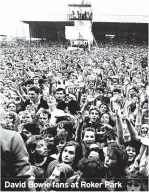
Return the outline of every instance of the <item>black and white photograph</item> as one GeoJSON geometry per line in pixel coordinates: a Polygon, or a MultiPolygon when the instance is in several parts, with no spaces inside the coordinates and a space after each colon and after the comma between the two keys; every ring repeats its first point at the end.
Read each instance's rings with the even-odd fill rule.
{"type": "Polygon", "coordinates": [[[0,14],[0,138],[1,178],[0,191],[17,191],[32,192],[39,191],[43,192],[72,191],[149,191],[148,179],[149,175],[149,81],[148,44],[149,22],[148,0],[18,0],[1,0],[0,5],[1,9],[0,14]]]}

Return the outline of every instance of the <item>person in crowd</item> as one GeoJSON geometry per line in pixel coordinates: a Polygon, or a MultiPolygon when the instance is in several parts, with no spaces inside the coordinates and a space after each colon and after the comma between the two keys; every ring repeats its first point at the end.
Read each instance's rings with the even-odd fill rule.
{"type": "Polygon", "coordinates": [[[12,178],[15,183],[20,182],[26,182],[26,187],[24,187],[24,191],[26,189],[30,191],[34,191],[36,189],[34,188],[30,188],[28,184],[29,180],[32,176],[33,174],[33,170],[29,161],[29,156],[26,148],[22,138],[21,138],[20,134],[16,132],[11,130],[8,130],[1,128],[1,143],[0,141],[1,148],[1,189],[2,191],[6,191],[11,190],[9,191],[15,190],[13,191],[18,191],[22,190],[22,187],[21,186],[12,188],[11,187],[7,188],[5,187],[5,183],[6,181],[11,183],[12,182],[12,178]]]}
{"type": "Polygon", "coordinates": [[[60,163],[56,165],[53,170],[51,174],[46,180],[46,184],[49,184],[47,188],[47,186],[41,189],[41,191],[53,191],[51,190],[61,191],[63,188],[63,190],[67,190],[69,187],[67,180],[69,177],[70,179],[74,172],[74,171],[70,165],[64,163],[60,163]]]}
{"type": "MultiPolygon", "coordinates": [[[[27,148],[29,155],[31,164],[33,169],[33,173],[35,178],[35,182],[37,182],[39,183],[44,181],[45,172],[47,171],[47,168],[50,162],[52,162],[54,159],[50,156],[49,155],[50,151],[48,151],[49,147],[48,149],[47,144],[45,140],[42,136],[38,135],[32,135],[26,142],[27,148]]],[[[37,187],[37,190],[40,190],[41,187],[37,187]]]]}
{"type": "MultiPolygon", "coordinates": [[[[88,190],[133,190],[146,190],[142,183],[149,176],[148,141],[149,133],[148,118],[149,114],[148,105],[149,97],[148,74],[149,72],[147,52],[148,48],[146,42],[126,42],[114,39],[111,41],[97,41],[98,48],[94,44],[88,52],[84,47],[88,44],[81,41],[72,43],[75,48],[82,47],[84,48],[71,51],[67,50],[68,42],[54,42],[50,41],[32,42],[30,46],[27,42],[10,42],[2,48],[0,59],[0,124],[4,130],[8,132],[8,138],[16,134],[16,138],[18,145],[23,142],[23,148],[28,149],[30,159],[28,160],[32,165],[34,172],[34,179],[42,184],[49,182],[50,187],[45,190],[61,190],[62,188],[57,189],[53,185],[57,181],[62,184],[71,183],[71,179],[87,182],[90,176],[93,178],[89,181],[95,181],[95,176],[100,177],[96,180],[104,185],[107,181],[113,183],[118,181],[122,183],[122,188],[106,186],[106,188],[94,189],[89,188],[88,190]],[[139,171],[135,177],[138,177],[138,187],[133,177],[133,171],[139,171]],[[22,137],[21,143],[19,133],[22,137]],[[130,177],[132,177],[132,182],[130,182],[130,177]]],[[[91,11],[81,11],[72,12],[71,18],[80,19],[91,19],[92,15],[91,11]]],[[[19,158],[25,158],[26,155],[21,154],[19,158]]],[[[76,190],[85,190],[79,186],[76,190]]],[[[27,175],[24,171],[21,177],[27,175]]],[[[43,186],[36,188],[36,190],[40,190],[43,186]]],[[[9,167],[11,166],[10,160],[8,161],[9,167]]],[[[69,190],[73,190],[69,185],[68,187],[69,190]]]]}
{"type": "Polygon", "coordinates": [[[49,177],[50,176],[52,172],[54,167],[58,164],[60,163],[64,163],[70,165],[75,172],[77,170],[77,166],[78,162],[82,157],[82,153],[79,143],[78,143],[74,141],[70,141],[68,142],[67,142],[61,150],[60,155],[58,160],[55,160],[51,162],[48,166],[47,170],[46,175],[45,177],[49,177]]]}

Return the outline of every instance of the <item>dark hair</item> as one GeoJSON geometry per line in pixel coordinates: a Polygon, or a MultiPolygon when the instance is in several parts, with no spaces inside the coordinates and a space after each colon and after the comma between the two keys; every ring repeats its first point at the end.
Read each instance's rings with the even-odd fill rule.
{"type": "Polygon", "coordinates": [[[38,82],[40,84],[44,84],[46,81],[43,79],[39,79],[38,82]]]}
{"type": "Polygon", "coordinates": [[[40,131],[38,124],[31,123],[27,123],[23,125],[23,127],[22,132],[24,128],[25,129],[32,133],[32,135],[39,135],[40,131]]]}
{"type": "Polygon", "coordinates": [[[78,112],[76,111],[80,111],[80,107],[78,102],[73,100],[71,100],[68,104],[68,108],[71,114],[74,115],[78,112]]]}
{"type": "MultiPolygon", "coordinates": [[[[138,93],[138,89],[136,87],[132,87],[133,90],[137,93],[138,93]]],[[[131,89],[130,88],[130,90],[131,90],[131,89]]]]}
{"type": "Polygon", "coordinates": [[[66,133],[65,131],[63,132],[58,133],[55,137],[55,141],[54,139],[55,143],[55,145],[58,145],[60,141],[67,142],[69,141],[69,137],[68,133],[66,133]]]}
{"type": "Polygon", "coordinates": [[[33,81],[34,80],[28,79],[24,84],[26,87],[29,83],[29,85],[34,84],[33,81]]]}
{"type": "Polygon", "coordinates": [[[78,161],[82,158],[83,154],[82,156],[82,150],[79,143],[78,143],[74,141],[69,141],[69,143],[68,141],[62,149],[60,153],[59,160],[60,164],[62,161],[62,154],[65,148],[65,147],[70,146],[74,146],[75,148],[75,156],[74,161],[72,165],[72,166],[75,171],[77,167],[76,167],[78,163],[78,161]]]}
{"type": "Polygon", "coordinates": [[[110,98],[108,97],[104,97],[102,101],[102,103],[108,105],[106,104],[110,104],[110,98]]]}
{"type": "Polygon", "coordinates": [[[43,140],[45,141],[46,144],[46,142],[42,136],[38,135],[33,135],[35,136],[32,136],[27,140],[26,145],[28,153],[29,153],[30,161],[31,164],[34,164],[34,156],[33,152],[36,148],[38,141],[43,140]]]}
{"type": "Polygon", "coordinates": [[[102,164],[97,161],[93,159],[90,159],[84,158],[80,160],[78,164],[78,170],[79,170],[83,173],[82,177],[84,178],[82,179],[87,179],[87,181],[93,181],[93,180],[97,181],[97,177],[99,179],[103,178],[103,168],[102,164]]]}
{"type": "Polygon", "coordinates": [[[55,93],[61,91],[63,91],[64,94],[66,94],[65,89],[61,88],[57,88],[59,89],[56,89],[55,93]]]}
{"type": "MultiPolygon", "coordinates": [[[[37,78],[41,78],[37,75],[36,75],[32,78],[34,79],[37,78]]],[[[40,70],[36,70],[36,72],[38,71],[40,70]]]]}
{"type": "Polygon", "coordinates": [[[114,176],[118,178],[120,178],[125,175],[125,168],[127,164],[128,160],[128,157],[125,147],[116,143],[110,143],[107,148],[107,155],[111,156],[116,155],[117,159],[117,163],[116,166],[113,171],[114,171],[114,176]]]}
{"type": "Polygon", "coordinates": [[[34,86],[33,86],[29,88],[29,91],[33,91],[37,94],[39,95],[40,91],[40,89],[38,87],[34,86]]]}
{"type": "Polygon", "coordinates": [[[112,91],[115,92],[121,93],[121,90],[117,88],[112,91]]]}
{"type": "Polygon", "coordinates": [[[98,86],[96,90],[101,91],[104,95],[104,88],[100,87],[98,89],[98,86]]]}
{"type": "Polygon", "coordinates": [[[43,109],[40,114],[39,117],[40,119],[40,115],[43,114],[48,115],[48,119],[52,118],[51,117],[51,114],[49,113],[50,112],[45,109],[43,109]]]}
{"type": "Polygon", "coordinates": [[[106,140],[109,139],[116,139],[117,138],[117,134],[115,130],[113,129],[108,130],[107,128],[106,136],[106,140]]]}
{"type": "Polygon", "coordinates": [[[135,148],[136,154],[136,156],[139,154],[141,145],[140,142],[139,142],[135,140],[130,140],[132,141],[125,142],[124,145],[126,149],[128,146],[135,148]]]}
{"type": "Polygon", "coordinates": [[[6,65],[12,66],[12,63],[8,62],[7,63],[6,65]]]}

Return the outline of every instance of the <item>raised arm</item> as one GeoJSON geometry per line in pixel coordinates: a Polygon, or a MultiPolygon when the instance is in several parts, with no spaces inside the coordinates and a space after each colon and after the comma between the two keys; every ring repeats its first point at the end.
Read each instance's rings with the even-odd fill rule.
{"type": "Polygon", "coordinates": [[[138,140],[138,134],[131,122],[129,118],[127,116],[126,118],[126,122],[128,129],[130,133],[131,139],[138,140]]]}
{"type": "Polygon", "coordinates": [[[118,136],[118,140],[119,144],[124,144],[123,129],[122,121],[122,117],[121,114],[120,109],[117,109],[116,112],[116,127],[118,136]]]}
{"type": "Polygon", "coordinates": [[[76,142],[81,143],[82,139],[83,125],[83,119],[84,118],[80,117],[78,119],[78,125],[76,129],[76,133],[75,136],[76,134],[75,140],[76,142]]]}

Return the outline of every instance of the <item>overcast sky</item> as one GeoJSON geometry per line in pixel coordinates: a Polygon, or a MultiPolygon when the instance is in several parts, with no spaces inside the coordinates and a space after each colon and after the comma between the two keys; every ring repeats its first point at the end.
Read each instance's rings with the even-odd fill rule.
{"type": "MultiPolygon", "coordinates": [[[[22,33],[27,35],[28,29],[28,25],[24,24],[23,25],[20,21],[24,20],[41,21],[56,20],[54,21],[61,20],[66,20],[67,8],[67,4],[75,2],[80,4],[81,0],[0,0],[0,34],[14,35],[21,35],[22,33]]],[[[148,4],[149,0],[88,0],[88,2],[92,2],[93,16],[97,18],[100,17],[100,14],[119,15],[148,15],[148,4]]]]}

